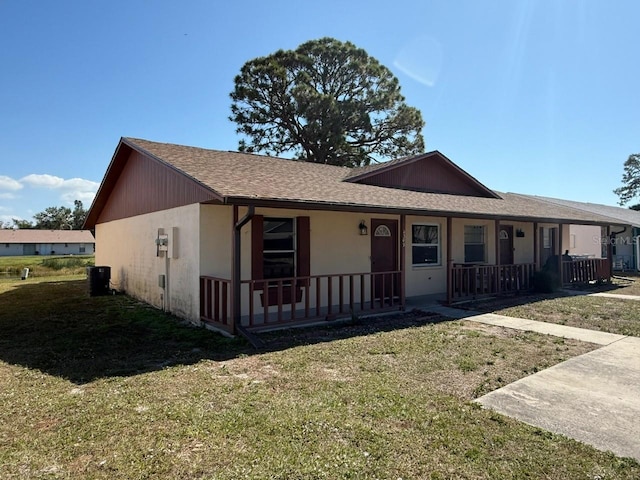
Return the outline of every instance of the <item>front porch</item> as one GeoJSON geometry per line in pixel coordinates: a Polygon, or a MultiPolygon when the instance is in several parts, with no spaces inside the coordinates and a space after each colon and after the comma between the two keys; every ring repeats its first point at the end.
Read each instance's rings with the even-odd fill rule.
{"type": "Polygon", "coordinates": [[[202,321],[233,334],[234,326],[234,318],[240,319],[237,325],[250,331],[257,331],[286,326],[300,325],[343,318],[402,310],[405,308],[405,297],[403,288],[401,271],[390,271],[296,277],[276,279],[244,280],[240,281],[241,310],[236,315],[233,311],[232,284],[230,279],[205,276],[200,277],[200,309],[202,321]]]}
{"type": "MultiPolygon", "coordinates": [[[[404,310],[407,303],[403,282],[403,271],[385,272],[373,272],[283,278],[275,280],[241,280],[240,285],[244,308],[235,316],[233,311],[232,280],[208,276],[200,276],[200,315],[203,322],[230,333],[234,333],[234,318],[240,318],[236,326],[253,332],[286,326],[299,326],[342,318],[404,310]]],[[[533,289],[533,278],[537,269],[534,263],[507,265],[456,265],[449,268],[449,282],[444,303],[448,304],[485,297],[528,292],[533,289]]],[[[563,287],[610,280],[611,262],[607,259],[580,259],[571,261],[562,261],[562,274],[560,278],[563,287]]]]}
{"type": "Polygon", "coordinates": [[[438,295],[447,304],[489,296],[526,292],[533,289],[536,271],[553,265],[563,285],[608,280],[611,265],[608,259],[579,259],[569,262],[561,255],[570,236],[562,233],[569,226],[562,223],[456,217],[430,217],[406,214],[371,216],[350,213],[304,212],[292,210],[248,208],[241,219],[238,207],[233,208],[232,277],[207,275],[200,277],[199,299],[200,321],[230,333],[244,333],[406,309],[406,296],[438,295]],[[244,234],[247,241],[241,242],[241,231],[246,224],[250,228],[244,234]],[[325,245],[336,245],[332,248],[320,248],[325,245]],[[372,227],[368,236],[366,225],[372,227]]]}

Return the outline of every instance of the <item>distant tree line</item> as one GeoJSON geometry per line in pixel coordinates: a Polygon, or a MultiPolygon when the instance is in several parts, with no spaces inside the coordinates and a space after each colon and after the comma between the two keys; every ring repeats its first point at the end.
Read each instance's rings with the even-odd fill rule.
{"type": "Polygon", "coordinates": [[[87,213],[83,206],[83,203],[79,200],[75,200],[73,210],[68,207],[49,207],[33,216],[34,221],[32,221],[12,218],[12,222],[0,222],[0,228],[7,229],[36,229],[59,230],[65,229],[72,230],[78,230],[82,229],[87,213]]]}

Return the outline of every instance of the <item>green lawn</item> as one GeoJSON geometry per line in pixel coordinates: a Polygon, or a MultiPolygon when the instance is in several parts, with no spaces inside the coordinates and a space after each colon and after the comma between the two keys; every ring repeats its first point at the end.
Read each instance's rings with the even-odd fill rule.
{"type": "MultiPolygon", "coordinates": [[[[640,301],[629,299],[616,299],[583,295],[567,295],[563,293],[557,294],[548,294],[526,295],[486,300],[467,304],[466,308],[483,312],[491,312],[508,316],[548,322],[624,335],[640,336],[640,301]]],[[[607,287],[593,290],[624,295],[635,295],[640,293],[640,278],[636,277],[629,280],[614,280],[614,289],[607,287]]]]}
{"type": "Polygon", "coordinates": [[[595,347],[579,342],[420,315],[373,320],[354,325],[264,335],[270,349],[255,353],[243,341],[224,338],[205,330],[183,326],[173,318],[124,296],[87,297],[85,280],[77,276],[0,283],[0,478],[68,478],[289,479],[293,478],[488,479],[639,479],[640,465],[477,407],[472,398],[595,347]]]}

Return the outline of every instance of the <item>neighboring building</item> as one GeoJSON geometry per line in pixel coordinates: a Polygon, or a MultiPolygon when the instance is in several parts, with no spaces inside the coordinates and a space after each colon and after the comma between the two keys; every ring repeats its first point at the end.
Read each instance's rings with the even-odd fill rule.
{"type": "Polygon", "coordinates": [[[45,255],[70,255],[93,254],[95,250],[95,240],[90,230],[48,230],[26,229],[0,229],[0,256],[45,255]]]}
{"type": "Polygon", "coordinates": [[[87,216],[85,228],[96,229],[96,265],[110,266],[116,288],[196,323],[202,322],[226,331],[241,331],[382,310],[404,308],[408,298],[430,296],[447,302],[529,288],[533,273],[549,259],[563,269],[564,281],[606,279],[611,272],[608,260],[590,260],[561,267],[560,246],[565,244],[565,226],[575,224],[602,227],[627,223],[602,215],[514,194],[493,192],[437,151],[361,168],[346,168],[242,153],[218,151],[125,138],[119,144],[87,216]]]}
{"type": "Polygon", "coordinates": [[[640,270],[638,251],[638,237],[640,233],[640,212],[628,208],[620,207],[537,196],[529,196],[535,199],[612,218],[615,223],[609,226],[609,231],[594,226],[570,225],[569,230],[569,242],[566,246],[570,251],[570,255],[598,258],[606,257],[606,244],[612,244],[612,258],[614,270],[624,271],[629,270],[640,270]]]}

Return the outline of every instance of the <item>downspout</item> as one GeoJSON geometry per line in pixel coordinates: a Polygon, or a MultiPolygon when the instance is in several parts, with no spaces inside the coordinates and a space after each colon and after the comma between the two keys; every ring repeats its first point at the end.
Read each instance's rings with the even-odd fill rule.
{"type": "Polygon", "coordinates": [[[447,224],[446,257],[446,261],[447,293],[447,305],[451,305],[453,298],[453,288],[452,284],[453,278],[453,274],[452,270],[453,266],[452,251],[452,217],[448,216],[447,219],[447,224]]]}
{"type": "Polygon", "coordinates": [[[614,234],[612,234],[610,225],[606,226],[607,232],[607,245],[606,249],[607,253],[607,258],[609,263],[608,267],[609,279],[609,282],[613,276],[613,256],[612,254],[613,250],[613,246],[611,241],[614,234]]]}
{"type": "Polygon", "coordinates": [[[400,248],[400,303],[401,301],[400,309],[404,311],[406,307],[406,257],[405,259],[406,251],[406,215],[402,214],[400,217],[401,243],[400,248]]]}
{"type": "Polygon", "coordinates": [[[494,264],[497,265],[497,269],[498,273],[495,278],[496,288],[496,292],[500,295],[502,288],[502,283],[500,280],[501,251],[500,246],[500,230],[501,224],[500,219],[496,219],[494,222],[495,231],[494,235],[495,239],[495,259],[494,264]]]}
{"type": "Polygon", "coordinates": [[[533,257],[534,263],[534,271],[537,271],[542,267],[539,265],[540,255],[538,242],[539,236],[538,222],[533,222],[533,247],[534,253],[533,257]]]}
{"type": "Polygon", "coordinates": [[[558,259],[557,263],[558,269],[558,273],[560,278],[561,286],[564,286],[565,282],[565,277],[563,267],[563,251],[562,253],[563,245],[563,228],[564,224],[559,222],[558,233],[558,259]]]}
{"type": "Polygon", "coordinates": [[[233,260],[232,283],[232,307],[233,329],[234,334],[239,333],[247,339],[255,349],[262,347],[264,343],[241,325],[241,229],[255,216],[255,207],[252,205],[248,206],[248,211],[242,219],[238,220],[238,206],[233,206],[233,219],[234,223],[233,236],[233,260]]]}

